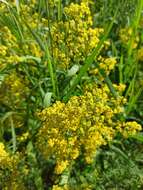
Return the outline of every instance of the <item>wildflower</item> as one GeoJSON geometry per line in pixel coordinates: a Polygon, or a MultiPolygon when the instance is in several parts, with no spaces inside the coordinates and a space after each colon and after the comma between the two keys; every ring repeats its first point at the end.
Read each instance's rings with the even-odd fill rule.
{"type": "Polygon", "coordinates": [[[8,152],[6,152],[4,144],[0,142],[0,165],[3,167],[10,166],[11,165],[11,161],[10,156],[8,152]]]}
{"type": "Polygon", "coordinates": [[[99,42],[100,40],[100,35],[105,31],[101,28],[93,28],[93,25],[91,13],[89,6],[87,2],[81,2],[80,4],[76,4],[72,3],[68,6],[64,8],[64,11],[67,17],[66,21],[55,22],[51,29],[52,36],[53,42],[53,53],[54,57],[58,63],[58,65],[57,66],[63,69],[66,69],[72,66],[71,64],[74,63],[78,63],[82,64],[86,57],[92,52],[93,48],[95,48],[99,42]]]}
{"type": "Polygon", "coordinates": [[[92,68],[89,70],[89,74],[94,75],[97,77],[99,77],[102,82],[103,78],[99,75],[100,71],[101,70],[105,70],[103,71],[107,74],[105,75],[109,75],[110,73],[115,67],[117,63],[116,58],[114,57],[104,58],[100,56],[99,55],[98,60],[99,68],[92,68]]]}
{"type": "Polygon", "coordinates": [[[125,138],[129,138],[127,137],[135,135],[137,131],[141,131],[142,129],[141,124],[140,126],[137,122],[133,121],[132,122],[128,122],[120,124],[118,124],[117,129],[125,138]]]}
{"type": "Polygon", "coordinates": [[[55,173],[57,174],[61,174],[67,167],[68,165],[68,161],[59,161],[61,162],[57,162],[55,169],[55,173]]]}
{"type": "Polygon", "coordinates": [[[83,152],[85,159],[88,164],[92,163],[94,157],[98,148],[112,141],[118,131],[124,136],[128,130],[128,136],[131,132],[135,133],[140,130],[140,125],[136,124],[133,130],[133,125],[136,123],[123,123],[115,116],[124,112],[123,106],[125,102],[123,97],[119,97],[118,99],[113,98],[107,86],[103,85],[99,87],[96,85],[87,85],[85,89],[83,96],[73,96],[66,104],[58,101],[50,107],[43,110],[39,115],[43,123],[43,125],[40,129],[37,136],[36,145],[37,147],[43,155],[45,159],[49,159],[51,157],[55,158],[56,162],[57,162],[55,171],[58,173],[62,173],[68,166],[68,164],[77,159],[83,150],[83,152]],[[115,126],[121,126],[119,128],[115,126]]]}
{"type": "Polygon", "coordinates": [[[20,76],[14,71],[9,75],[5,77],[5,79],[2,84],[0,90],[2,92],[0,96],[0,101],[1,101],[5,104],[12,108],[20,106],[22,100],[24,101],[29,92],[29,88],[27,86],[27,82],[25,79],[25,85],[23,80],[24,79],[20,76]],[[6,90],[3,90],[4,89],[6,90]]]}
{"type": "Polygon", "coordinates": [[[27,132],[23,133],[20,137],[18,137],[17,141],[18,139],[21,143],[22,142],[26,141],[29,136],[29,132],[27,132]]]}

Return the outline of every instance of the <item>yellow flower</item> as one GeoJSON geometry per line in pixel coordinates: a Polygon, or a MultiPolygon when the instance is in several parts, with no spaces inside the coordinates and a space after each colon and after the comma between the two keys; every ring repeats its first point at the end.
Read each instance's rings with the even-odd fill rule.
{"type": "Polygon", "coordinates": [[[57,174],[61,174],[67,167],[69,163],[68,162],[66,159],[65,161],[61,161],[57,162],[55,169],[55,173],[57,174]]]}
{"type": "MultiPolygon", "coordinates": [[[[124,137],[126,133],[127,134],[136,133],[139,129],[140,125],[136,124],[133,129],[131,126],[131,132],[128,127],[129,124],[133,126],[133,123],[128,123],[122,124],[116,115],[124,113],[124,103],[126,103],[124,97],[120,96],[115,99],[106,85],[99,86],[90,84],[85,87],[85,93],[81,96],[73,96],[66,104],[58,101],[50,107],[46,108],[41,112],[40,111],[39,116],[42,121],[43,126],[40,129],[37,135],[36,146],[41,152],[45,159],[49,159],[51,157],[55,158],[56,163],[57,163],[55,171],[59,174],[63,172],[67,165],[71,163],[72,165],[72,161],[78,158],[81,153],[81,148],[87,163],[91,163],[92,162],[98,148],[104,145],[113,140],[113,139],[119,130],[124,137]],[[120,126],[122,127],[115,127],[120,126]]],[[[122,87],[116,85],[115,87],[120,89],[122,87]]]]}
{"type": "Polygon", "coordinates": [[[118,124],[117,129],[125,138],[129,138],[127,137],[132,136],[136,134],[137,132],[142,130],[142,126],[136,122],[134,121],[130,122],[127,122],[118,124]]]}
{"type": "Polygon", "coordinates": [[[92,52],[93,48],[95,48],[99,42],[100,40],[100,35],[105,31],[101,28],[93,28],[93,23],[91,13],[89,6],[89,3],[85,2],[82,2],[79,4],[72,3],[68,6],[64,8],[64,11],[67,17],[68,18],[64,21],[56,22],[52,25],[51,31],[53,43],[53,54],[55,59],[58,64],[57,66],[61,68],[66,69],[72,66],[72,63],[78,63],[82,64],[86,57],[92,52]]]}
{"type": "Polygon", "coordinates": [[[26,132],[24,133],[19,137],[16,139],[19,140],[21,142],[26,141],[29,136],[29,132],[26,132]]]}
{"type": "Polygon", "coordinates": [[[9,163],[9,154],[5,151],[5,147],[3,143],[0,142],[0,162],[1,164],[5,162],[6,161],[7,162],[8,161],[9,163]]]}
{"type": "Polygon", "coordinates": [[[52,189],[53,190],[63,190],[63,188],[58,186],[59,185],[54,185],[52,189]]]}

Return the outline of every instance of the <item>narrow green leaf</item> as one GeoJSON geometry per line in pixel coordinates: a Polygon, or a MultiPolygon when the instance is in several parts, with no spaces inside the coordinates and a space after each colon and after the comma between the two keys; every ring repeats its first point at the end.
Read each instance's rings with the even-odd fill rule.
{"type": "Polygon", "coordinates": [[[129,158],[122,150],[117,147],[116,147],[113,145],[110,146],[111,150],[112,150],[117,153],[121,156],[132,166],[134,165],[134,162],[131,160],[129,158]]]}
{"type": "Polygon", "coordinates": [[[53,94],[55,98],[58,98],[59,95],[58,88],[56,75],[54,67],[52,63],[51,57],[48,45],[41,40],[40,36],[39,36],[32,30],[28,24],[24,21],[25,25],[26,25],[30,32],[33,36],[39,45],[41,49],[45,52],[45,57],[49,71],[52,84],[53,88],[53,94]]]}
{"type": "Polygon", "coordinates": [[[124,58],[123,57],[123,53],[120,58],[120,62],[118,67],[119,69],[119,79],[120,83],[123,83],[123,66],[124,68],[123,62],[124,58]]]}
{"type": "Polygon", "coordinates": [[[41,62],[41,58],[36,57],[28,55],[20,57],[22,62],[26,62],[28,60],[33,60],[37,62],[38,63],[39,63],[41,62]]]}
{"type": "Polygon", "coordinates": [[[137,134],[133,136],[130,137],[137,140],[138,140],[138,141],[143,143],[143,134],[137,134]]]}
{"type": "Polygon", "coordinates": [[[49,107],[51,103],[52,93],[51,92],[47,92],[45,95],[43,103],[44,105],[44,107],[49,107]]]}

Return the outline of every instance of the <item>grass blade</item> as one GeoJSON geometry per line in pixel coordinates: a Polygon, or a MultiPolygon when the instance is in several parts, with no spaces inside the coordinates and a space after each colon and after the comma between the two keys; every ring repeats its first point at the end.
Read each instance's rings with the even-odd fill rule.
{"type": "Polygon", "coordinates": [[[24,21],[25,25],[26,25],[30,32],[33,36],[39,45],[42,51],[43,50],[45,53],[45,60],[46,60],[49,71],[52,84],[53,88],[53,94],[55,98],[58,98],[59,97],[59,93],[58,88],[56,75],[54,67],[52,63],[51,57],[48,45],[46,44],[44,44],[44,43],[38,35],[32,30],[28,24],[24,21]]]}

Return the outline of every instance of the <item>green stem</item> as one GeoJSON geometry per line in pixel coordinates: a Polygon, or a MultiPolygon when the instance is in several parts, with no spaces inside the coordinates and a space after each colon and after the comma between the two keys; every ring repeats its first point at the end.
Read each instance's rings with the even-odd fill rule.
{"type": "Polygon", "coordinates": [[[15,153],[16,149],[16,135],[13,121],[12,114],[10,117],[11,130],[12,136],[13,149],[13,153],[15,153]]]}
{"type": "Polygon", "coordinates": [[[48,62],[48,67],[49,71],[52,84],[53,88],[53,93],[55,97],[59,96],[59,91],[58,90],[56,77],[53,67],[51,60],[51,59],[48,47],[46,49],[46,55],[48,62]]]}
{"type": "Polygon", "coordinates": [[[59,94],[57,80],[56,76],[56,72],[54,68],[54,65],[52,64],[51,57],[48,45],[44,43],[38,35],[32,30],[28,24],[24,21],[25,24],[35,39],[38,43],[42,51],[43,50],[45,53],[45,57],[48,62],[48,67],[50,75],[53,88],[53,91],[54,97],[59,99],[59,94]]]}
{"type": "Polygon", "coordinates": [[[58,21],[60,21],[62,17],[62,5],[61,0],[58,0],[58,21]]]}
{"type": "Polygon", "coordinates": [[[110,90],[110,91],[116,99],[118,97],[118,95],[113,86],[111,81],[107,75],[104,80],[105,81],[107,85],[110,90]]]}
{"type": "Polygon", "coordinates": [[[119,69],[119,79],[120,83],[123,83],[123,56],[122,54],[120,58],[119,69]]]}

